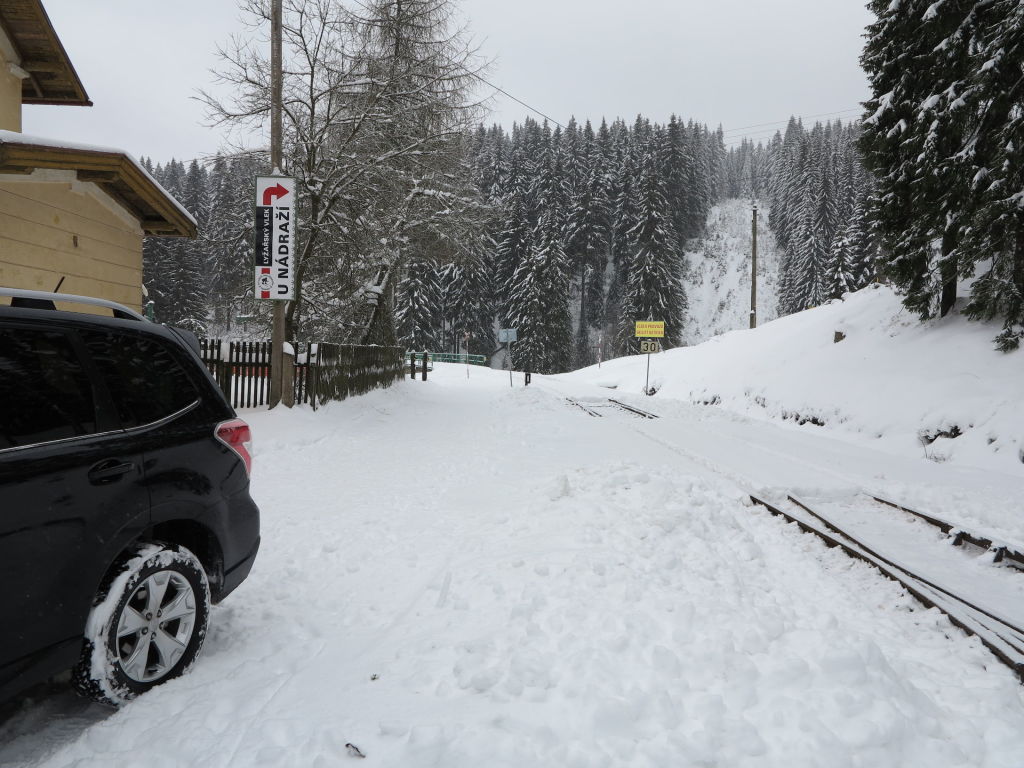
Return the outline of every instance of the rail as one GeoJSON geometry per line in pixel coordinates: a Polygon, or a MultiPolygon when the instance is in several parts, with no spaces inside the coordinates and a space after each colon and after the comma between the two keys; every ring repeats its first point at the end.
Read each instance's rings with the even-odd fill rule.
{"type": "Polygon", "coordinates": [[[593,417],[601,417],[605,416],[596,409],[608,408],[619,411],[623,411],[633,416],[646,419],[658,419],[658,415],[635,407],[609,397],[605,402],[599,403],[584,403],[569,397],[564,398],[569,404],[582,410],[589,415],[593,417]]]}
{"type": "Polygon", "coordinates": [[[1020,569],[1024,569],[1024,552],[1013,548],[1006,544],[998,544],[986,537],[967,530],[962,527],[908,507],[897,502],[872,494],[873,499],[880,503],[897,509],[924,521],[938,528],[945,534],[953,539],[953,546],[961,546],[964,542],[992,553],[994,562],[999,563],[1005,560],[1011,565],[1020,569]]]}
{"type": "Polygon", "coordinates": [[[781,507],[751,493],[750,498],[756,504],[767,508],[771,514],[782,517],[795,524],[804,532],[814,534],[823,539],[828,546],[841,548],[847,555],[872,565],[885,576],[900,584],[925,607],[935,608],[945,614],[951,623],[977,638],[1001,662],[1014,671],[1020,681],[1024,684],[1024,629],[917,574],[880,554],[815,510],[805,501],[791,495],[787,496],[788,501],[809,515],[809,519],[785,511],[781,507]]]}

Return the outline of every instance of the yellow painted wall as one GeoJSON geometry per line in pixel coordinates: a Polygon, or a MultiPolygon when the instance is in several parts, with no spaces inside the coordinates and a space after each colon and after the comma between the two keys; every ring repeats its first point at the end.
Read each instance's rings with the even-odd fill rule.
{"type": "Polygon", "coordinates": [[[22,110],[22,80],[10,72],[8,68],[8,62],[2,51],[4,46],[0,46],[0,129],[21,132],[22,128],[21,114],[22,110]]]}
{"type": "Polygon", "coordinates": [[[61,276],[65,277],[60,292],[105,298],[139,310],[142,302],[142,231],[137,224],[116,213],[91,195],[83,193],[78,183],[49,181],[12,181],[9,176],[0,175],[0,286],[53,291],[61,276]]]}

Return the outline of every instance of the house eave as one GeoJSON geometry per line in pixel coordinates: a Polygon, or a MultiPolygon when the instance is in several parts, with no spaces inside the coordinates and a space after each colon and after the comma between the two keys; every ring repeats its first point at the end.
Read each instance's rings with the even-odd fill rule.
{"type": "Polygon", "coordinates": [[[26,174],[38,169],[72,170],[76,172],[79,180],[93,183],[113,199],[117,201],[137,218],[146,235],[193,238],[197,236],[196,222],[183,207],[127,154],[121,152],[21,142],[0,136],[0,173],[26,174]]]}

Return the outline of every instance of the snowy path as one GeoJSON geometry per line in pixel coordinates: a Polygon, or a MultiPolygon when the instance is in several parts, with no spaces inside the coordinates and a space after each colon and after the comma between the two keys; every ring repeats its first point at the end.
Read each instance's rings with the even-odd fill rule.
{"type": "MultiPolygon", "coordinates": [[[[659,415],[659,421],[635,420],[630,427],[679,455],[699,461],[704,467],[737,481],[744,488],[773,491],[783,496],[794,492],[813,504],[815,510],[877,552],[903,565],[907,569],[1024,628],[1024,574],[1008,565],[994,566],[991,554],[951,546],[951,540],[933,526],[870,499],[866,491],[900,478],[942,474],[945,482],[959,481],[959,493],[1003,494],[1008,503],[992,512],[973,498],[970,506],[959,506],[952,521],[962,525],[969,519],[1004,520],[1019,517],[1019,498],[1024,497],[1024,479],[968,469],[933,468],[929,463],[902,460],[814,434],[814,426],[799,430],[772,424],[755,422],[713,409],[710,414],[694,407],[644,397],[628,397],[629,402],[659,415]]],[[[605,414],[615,414],[616,410],[604,393],[580,398],[580,402],[605,414]]],[[[995,526],[1004,541],[1022,549],[1020,535],[1008,539],[1003,526],[995,526]]],[[[564,383],[542,382],[556,394],[565,389],[564,383]]],[[[987,525],[973,530],[992,536],[987,525]]]]}
{"type": "MultiPolygon", "coordinates": [[[[922,611],[894,585],[745,502],[741,478],[771,484],[776,468],[797,486],[854,490],[872,476],[884,487],[914,488],[920,477],[862,449],[801,433],[773,459],[764,424],[659,401],[663,419],[593,418],[564,402],[565,393],[597,397],[594,391],[543,378],[526,390],[491,371],[440,365],[429,383],[410,382],[313,413],[251,413],[256,435],[255,494],[263,511],[264,547],[250,580],[213,613],[214,628],[195,670],[116,713],[79,702],[59,683],[0,710],[0,766],[105,766],[334,766],[347,764],[346,741],[367,753],[366,766],[823,766],[1012,766],[1024,747],[1024,689],[978,645],[932,611],[922,611]],[[796,454],[825,465],[836,455],[836,477],[793,468],[796,454]]],[[[990,490],[995,498],[1011,491],[999,482],[990,490]]]]}
{"type": "Polygon", "coordinates": [[[875,449],[865,440],[852,441],[847,435],[809,425],[801,427],[745,417],[717,407],[696,407],[677,400],[651,398],[595,387],[556,376],[540,382],[554,394],[571,394],[582,401],[606,401],[610,395],[662,416],[658,421],[640,421],[634,426],[651,439],[663,441],[665,447],[755,489],[784,488],[809,495],[819,492],[886,492],[888,497],[939,514],[942,518],[1005,541],[1022,541],[1020,499],[1024,497],[1024,476],[967,466],[936,463],[875,449]]]}

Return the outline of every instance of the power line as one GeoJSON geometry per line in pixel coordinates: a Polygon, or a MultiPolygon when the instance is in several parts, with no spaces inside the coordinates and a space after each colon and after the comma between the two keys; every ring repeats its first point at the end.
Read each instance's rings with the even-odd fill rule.
{"type": "MultiPolygon", "coordinates": [[[[795,115],[791,116],[801,120],[810,118],[840,115],[847,113],[863,111],[861,107],[856,107],[837,111],[807,115],[795,115]]],[[[788,123],[790,117],[782,120],[744,126],[723,130],[723,134],[731,133],[752,128],[784,124],[788,123]]]]}
{"type": "MultiPolygon", "coordinates": [[[[765,131],[757,131],[745,134],[723,137],[726,144],[733,145],[739,144],[743,140],[759,141],[772,138],[778,133],[780,133],[780,129],[772,129],[765,131]]],[[[860,122],[859,118],[848,122],[855,123],[860,122]]]]}
{"type": "Polygon", "coordinates": [[[528,109],[538,115],[548,120],[561,128],[566,129],[566,127],[558,121],[535,108],[501,88],[488,81],[484,77],[477,73],[463,67],[467,73],[478,79],[482,82],[528,109]]]}
{"type": "Polygon", "coordinates": [[[779,125],[788,123],[790,119],[794,117],[801,120],[810,118],[832,116],[863,111],[860,107],[836,111],[807,115],[792,115],[791,118],[787,118],[782,120],[744,126],[723,130],[723,134],[732,133],[738,131],[767,126],[779,125]]]}

